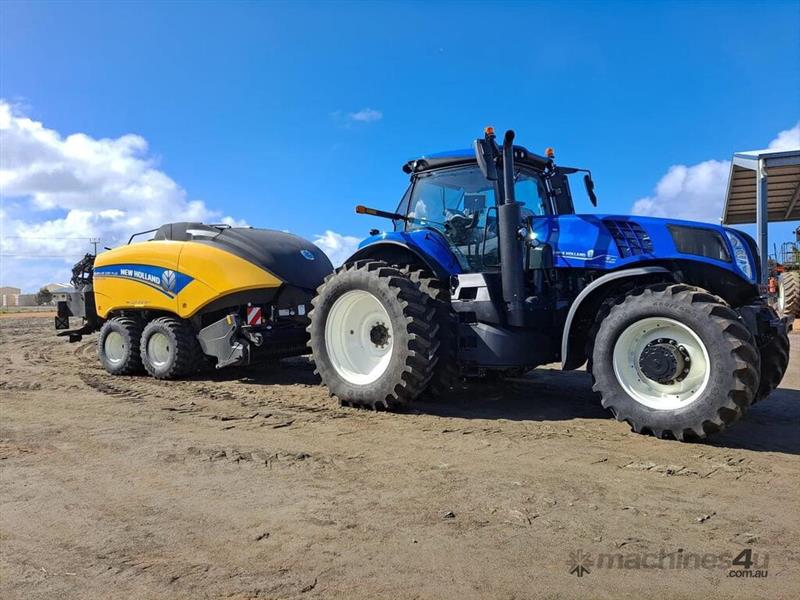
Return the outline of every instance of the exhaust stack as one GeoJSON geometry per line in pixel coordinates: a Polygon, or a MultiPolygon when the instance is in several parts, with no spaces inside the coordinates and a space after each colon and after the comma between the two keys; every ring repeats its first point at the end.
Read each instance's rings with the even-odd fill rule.
{"type": "Polygon", "coordinates": [[[484,139],[477,139],[474,145],[477,161],[485,177],[494,183],[497,201],[499,242],[502,289],[508,324],[512,326],[524,326],[524,289],[523,244],[519,231],[522,225],[521,216],[521,204],[516,201],[514,186],[514,150],[513,143],[515,135],[511,129],[506,132],[503,141],[502,154],[496,143],[493,128],[487,128],[484,139]],[[502,177],[498,172],[498,162],[502,168],[502,177]]]}

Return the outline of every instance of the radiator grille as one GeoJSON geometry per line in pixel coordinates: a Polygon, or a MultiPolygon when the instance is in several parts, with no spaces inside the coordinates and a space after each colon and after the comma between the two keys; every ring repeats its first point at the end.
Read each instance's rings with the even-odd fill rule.
{"type": "Polygon", "coordinates": [[[651,238],[643,228],[636,222],[609,219],[604,221],[615,242],[622,257],[627,257],[645,254],[649,254],[653,252],[653,246],[651,238]]]}

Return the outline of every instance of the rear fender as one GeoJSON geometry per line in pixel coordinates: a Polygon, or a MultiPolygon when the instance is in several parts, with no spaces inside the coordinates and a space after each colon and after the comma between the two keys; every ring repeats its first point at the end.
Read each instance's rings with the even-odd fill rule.
{"type": "Polygon", "coordinates": [[[586,359],[584,348],[588,328],[576,326],[581,322],[587,320],[596,310],[611,291],[613,287],[638,279],[645,283],[667,280],[673,281],[674,277],[668,269],[658,266],[649,266],[621,270],[609,273],[598,278],[582,290],[574,300],[568,312],[562,335],[561,349],[562,369],[571,370],[580,367],[586,359]]]}
{"type": "Polygon", "coordinates": [[[364,259],[384,260],[393,264],[419,264],[423,265],[440,279],[448,282],[451,274],[446,267],[435,258],[412,245],[399,240],[382,240],[363,246],[344,262],[345,264],[364,259]]]}

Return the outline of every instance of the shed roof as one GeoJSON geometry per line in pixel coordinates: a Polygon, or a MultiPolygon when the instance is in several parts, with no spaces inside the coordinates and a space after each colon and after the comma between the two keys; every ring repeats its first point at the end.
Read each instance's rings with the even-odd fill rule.
{"type": "Polygon", "coordinates": [[[789,150],[763,150],[734,153],[732,161],[722,221],[726,224],[739,224],[754,223],[756,219],[756,187],[759,164],[762,160],[767,178],[767,213],[769,222],[800,220],[800,148],[789,150]]]}

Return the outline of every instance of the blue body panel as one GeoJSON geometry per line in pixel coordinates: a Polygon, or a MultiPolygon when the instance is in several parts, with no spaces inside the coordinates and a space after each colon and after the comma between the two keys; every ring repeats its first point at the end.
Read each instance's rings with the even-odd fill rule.
{"type": "Polygon", "coordinates": [[[409,248],[439,266],[441,270],[452,275],[462,272],[459,262],[449,247],[445,238],[436,231],[424,230],[405,231],[383,232],[377,235],[368,237],[359,244],[359,250],[369,246],[380,244],[398,244],[409,248]]]}
{"type": "MultiPolygon", "coordinates": [[[[611,271],[663,260],[689,260],[704,263],[728,270],[749,283],[754,283],[736,265],[735,261],[725,261],[692,254],[684,254],[677,250],[668,226],[673,225],[711,229],[719,232],[730,256],[735,255],[725,234],[726,228],[710,224],[678,220],[639,216],[580,214],[563,215],[535,217],[533,227],[537,240],[550,244],[554,251],[554,267],[611,271]],[[652,244],[652,251],[631,256],[622,256],[604,220],[611,220],[638,224],[648,235],[652,244]]],[[[435,263],[445,272],[455,275],[463,271],[443,236],[433,231],[416,230],[388,232],[369,237],[362,241],[359,248],[385,243],[399,244],[406,246],[435,263]]],[[[752,265],[756,264],[750,248],[746,247],[752,265]]]]}

